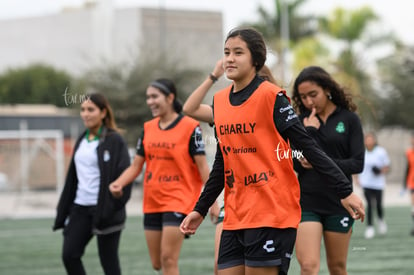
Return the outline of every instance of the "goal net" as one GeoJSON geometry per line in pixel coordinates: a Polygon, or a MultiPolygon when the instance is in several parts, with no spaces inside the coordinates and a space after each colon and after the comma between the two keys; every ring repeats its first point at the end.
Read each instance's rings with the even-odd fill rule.
{"type": "Polygon", "coordinates": [[[26,130],[14,130],[0,131],[0,190],[5,191],[18,191],[22,192],[40,190],[55,190],[59,193],[63,185],[64,177],[64,165],[65,161],[63,132],[60,130],[26,130]]]}

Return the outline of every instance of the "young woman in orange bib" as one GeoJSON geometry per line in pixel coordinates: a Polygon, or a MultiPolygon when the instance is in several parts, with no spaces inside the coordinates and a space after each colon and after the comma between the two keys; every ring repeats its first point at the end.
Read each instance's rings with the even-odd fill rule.
{"type": "Polygon", "coordinates": [[[257,73],[264,65],[266,58],[266,46],[260,33],[250,28],[240,28],[231,31],[226,38],[224,49],[224,68],[227,78],[232,79],[232,85],[215,94],[213,102],[214,124],[218,142],[213,168],[205,187],[193,211],[185,218],[180,227],[184,234],[194,234],[213,203],[224,187],[224,199],[225,213],[218,257],[218,274],[225,275],[238,274],[287,274],[292,254],[301,213],[299,202],[299,184],[293,168],[292,157],[293,153],[289,143],[295,144],[302,151],[294,153],[298,157],[305,156],[317,170],[324,174],[331,184],[335,186],[345,208],[356,218],[364,218],[364,208],[362,202],[349,187],[350,182],[333,161],[322,152],[311,137],[307,134],[289,102],[284,90],[273,84],[258,77],[257,73]]]}

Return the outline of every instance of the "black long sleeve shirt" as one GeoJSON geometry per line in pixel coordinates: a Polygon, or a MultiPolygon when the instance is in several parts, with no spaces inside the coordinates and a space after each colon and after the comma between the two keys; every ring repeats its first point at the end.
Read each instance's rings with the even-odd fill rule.
{"type": "MultiPolygon", "coordinates": [[[[352,174],[356,174],[362,172],[364,164],[365,147],[363,140],[363,133],[360,121],[356,114],[343,108],[337,107],[335,111],[330,115],[325,122],[320,120],[320,125],[319,129],[312,127],[305,128],[320,147],[341,169],[351,182],[352,180],[352,174]]],[[[342,206],[338,197],[335,193],[332,186],[326,186],[327,179],[320,173],[314,169],[304,169],[298,162],[294,160],[294,167],[298,174],[298,178],[301,186],[301,205],[303,211],[311,211],[327,215],[336,214],[343,214],[347,212],[342,206]]],[[[301,121],[310,114],[305,114],[300,116],[301,121]]]]}

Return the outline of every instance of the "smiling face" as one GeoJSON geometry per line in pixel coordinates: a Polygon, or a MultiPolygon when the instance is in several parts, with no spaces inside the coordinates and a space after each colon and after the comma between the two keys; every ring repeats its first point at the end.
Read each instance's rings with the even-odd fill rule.
{"type": "Polygon", "coordinates": [[[255,67],[253,66],[251,53],[247,46],[246,42],[238,36],[227,39],[225,44],[224,51],[224,67],[226,75],[228,78],[234,81],[242,81],[245,79],[250,77],[256,73],[255,67]]]}
{"type": "Polygon", "coordinates": [[[85,127],[91,130],[92,131],[94,131],[100,128],[103,122],[102,122],[106,115],[106,109],[101,110],[97,105],[90,100],[86,100],[81,104],[81,108],[80,115],[84,123],[85,127]]]}
{"type": "Polygon", "coordinates": [[[317,114],[324,112],[327,106],[331,101],[329,101],[327,94],[328,93],[323,90],[324,89],[312,81],[305,81],[298,85],[298,90],[300,99],[305,108],[311,111],[315,107],[317,114]]]}
{"type": "Polygon", "coordinates": [[[159,89],[152,86],[149,86],[146,91],[147,97],[146,102],[152,113],[153,117],[161,117],[173,111],[172,105],[174,97],[174,95],[170,94],[167,96],[160,91],[159,89]]]}

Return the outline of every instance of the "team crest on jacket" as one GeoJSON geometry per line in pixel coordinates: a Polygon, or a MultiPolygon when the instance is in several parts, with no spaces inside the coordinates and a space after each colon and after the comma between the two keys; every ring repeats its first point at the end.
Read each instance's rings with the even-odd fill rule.
{"type": "Polygon", "coordinates": [[[336,131],[339,133],[344,133],[345,131],[345,126],[343,122],[339,122],[336,127],[336,131]]]}

